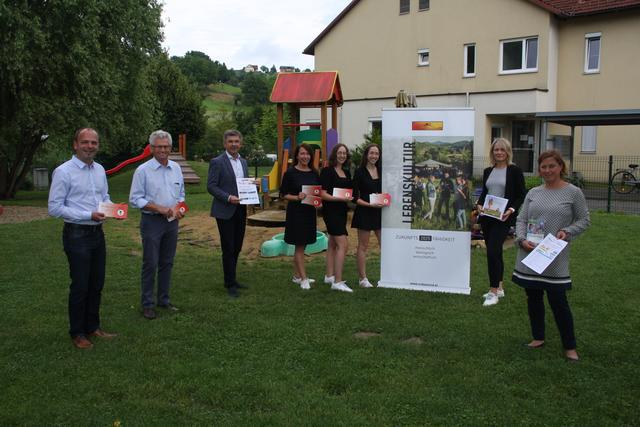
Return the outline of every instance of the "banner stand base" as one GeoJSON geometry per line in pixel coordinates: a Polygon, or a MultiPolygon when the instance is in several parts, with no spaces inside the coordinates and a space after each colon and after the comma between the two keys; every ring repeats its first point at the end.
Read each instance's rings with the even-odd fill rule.
{"type": "Polygon", "coordinates": [[[449,293],[466,295],[470,295],[472,289],[468,288],[453,287],[435,286],[424,286],[414,285],[403,283],[383,281],[378,281],[377,286],[381,288],[388,288],[410,290],[415,291],[434,292],[449,293]]]}

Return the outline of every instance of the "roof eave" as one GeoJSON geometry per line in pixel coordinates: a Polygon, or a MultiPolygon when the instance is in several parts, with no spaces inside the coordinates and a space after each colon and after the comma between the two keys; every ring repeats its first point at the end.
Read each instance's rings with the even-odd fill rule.
{"type": "Polygon", "coordinates": [[[303,54],[311,55],[315,55],[315,47],[322,39],[329,32],[336,26],[349,11],[355,7],[360,0],[352,0],[342,11],[339,15],[334,18],[316,38],[303,50],[303,54]]]}

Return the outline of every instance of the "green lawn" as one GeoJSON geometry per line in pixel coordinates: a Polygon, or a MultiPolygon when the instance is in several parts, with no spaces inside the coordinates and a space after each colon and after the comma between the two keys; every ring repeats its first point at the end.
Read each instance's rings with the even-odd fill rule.
{"type": "MultiPolygon", "coordinates": [[[[139,214],[135,209],[128,221],[110,221],[104,226],[108,241],[107,279],[102,302],[103,327],[121,334],[114,341],[98,341],[90,352],[73,349],[67,334],[66,298],[69,278],[61,241],[62,221],[53,219],[21,224],[0,225],[0,241],[4,247],[0,272],[0,367],[0,425],[111,425],[118,420],[123,426],[152,425],[504,425],[611,426],[640,424],[640,346],[636,337],[640,326],[638,273],[640,217],[595,213],[591,229],[576,242],[572,255],[573,290],[570,294],[582,362],[570,365],[563,360],[558,334],[549,311],[547,345],[539,350],[527,350],[521,345],[530,339],[524,292],[509,282],[505,298],[495,307],[483,308],[481,296],[488,288],[483,250],[472,250],[472,296],[376,289],[357,290],[352,294],[335,293],[319,283],[305,293],[290,282],[291,270],[289,259],[240,260],[239,279],[252,287],[236,300],[229,299],[223,289],[219,250],[209,245],[192,245],[182,236],[175,263],[172,298],[182,311],[147,322],[139,313],[140,246],[137,229],[139,214]],[[364,340],[353,337],[359,331],[377,332],[381,335],[364,340]],[[423,343],[404,342],[418,336],[423,343]]],[[[187,189],[191,214],[208,211],[210,200],[205,184],[187,189]]],[[[127,200],[130,172],[109,180],[114,201],[127,200]]],[[[310,260],[310,276],[320,280],[324,271],[322,256],[310,260]]],[[[45,205],[46,194],[20,194],[20,203],[45,205]]],[[[349,257],[346,268],[347,281],[355,283],[355,261],[349,257]]],[[[514,263],[514,249],[505,252],[508,275],[514,263]]],[[[370,259],[371,279],[377,279],[379,260],[370,259]]],[[[197,172],[206,177],[206,164],[196,164],[197,172]]]]}

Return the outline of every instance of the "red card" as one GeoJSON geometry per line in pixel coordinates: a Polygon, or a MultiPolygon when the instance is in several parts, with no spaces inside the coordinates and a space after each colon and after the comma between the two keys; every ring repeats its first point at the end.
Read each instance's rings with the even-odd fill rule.
{"type": "Polygon", "coordinates": [[[185,202],[183,201],[181,202],[180,202],[176,205],[175,210],[178,211],[184,215],[185,214],[189,211],[189,209],[185,202]]]}
{"type": "Polygon", "coordinates": [[[322,200],[320,197],[314,196],[307,196],[300,202],[302,203],[311,205],[315,207],[321,207],[322,205],[322,200]]]}
{"type": "Polygon", "coordinates": [[[352,195],[352,189],[336,188],[333,189],[333,194],[331,194],[335,197],[346,199],[351,199],[352,195]]]}
{"type": "Polygon", "coordinates": [[[380,204],[384,206],[389,206],[391,203],[391,197],[389,193],[373,193],[375,194],[370,194],[370,203],[375,203],[380,204]]]}
{"type": "Polygon", "coordinates": [[[101,202],[98,208],[98,212],[104,213],[105,217],[109,217],[119,219],[126,219],[128,216],[128,204],[115,204],[111,203],[101,202]]]}
{"type": "Polygon", "coordinates": [[[322,187],[319,185],[303,185],[302,188],[302,192],[306,194],[308,196],[320,196],[322,187]]]}

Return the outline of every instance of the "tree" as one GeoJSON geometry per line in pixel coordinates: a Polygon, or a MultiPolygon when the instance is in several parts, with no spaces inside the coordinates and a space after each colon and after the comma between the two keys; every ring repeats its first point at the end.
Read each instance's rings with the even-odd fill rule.
{"type": "Polygon", "coordinates": [[[269,72],[269,68],[266,66],[262,65],[261,67],[260,65],[260,71],[265,74],[269,72]]]}
{"type": "Polygon", "coordinates": [[[260,145],[267,153],[275,153],[277,146],[277,114],[276,105],[263,108],[263,113],[259,122],[255,124],[252,139],[255,143],[260,145]]]}
{"type": "Polygon", "coordinates": [[[182,57],[173,56],[171,59],[189,79],[196,84],[201,87],[217,82],[221,73],[222,66],[218,61],[214,62],[204,53],[197,51],[189,51],[182,57]]]}
{"type": "Polygon", "coordinates": [[[160,51],[161,29],[161,7],[157,0],[120,0],[108,2],[97,0],[85,0],[81,2],[35,0],[27,2],[4,2],[0,4],[0,115],[0,199],[12,198],[29,171],[34,157],[48,138],[47,144],[66,144],[69,148],[74,129],[83,126],[96,127],[101,134],[101,148],[107,152],[113,152],[139,140],[154,121],[154,111],[147,105],[153,99],[143,70],[150,57],[160,51]]]}
{"type": "Polygon", "coordinates": [[[275,64],[273,64],[269,71],[272,74],[277,73],[277,70],[275,64]]]}
{"type": "MultiPolygon", "coordinates": [[[[206,120],[200,96],[180,70],[176,64],[169,60],[164,53],[155,57],[148,67],[150,77],[157,100],[160,117],[160,127],[172,134],[175,141],[178,135],[183,133],[187,135],[189,141],[195,144],[204,136],[206,128],[206,120]]],[[[188,149],[192,144],[187,144],[188,149]]]]}
{"type": "Polygon", "coordinates": [[[269,96],[269,88],[266,75],[259,73],[247,73],[240,85],[242,91],[241,102],[245,105],[249,105],[264,104],[268,102],[269,96]]]}

